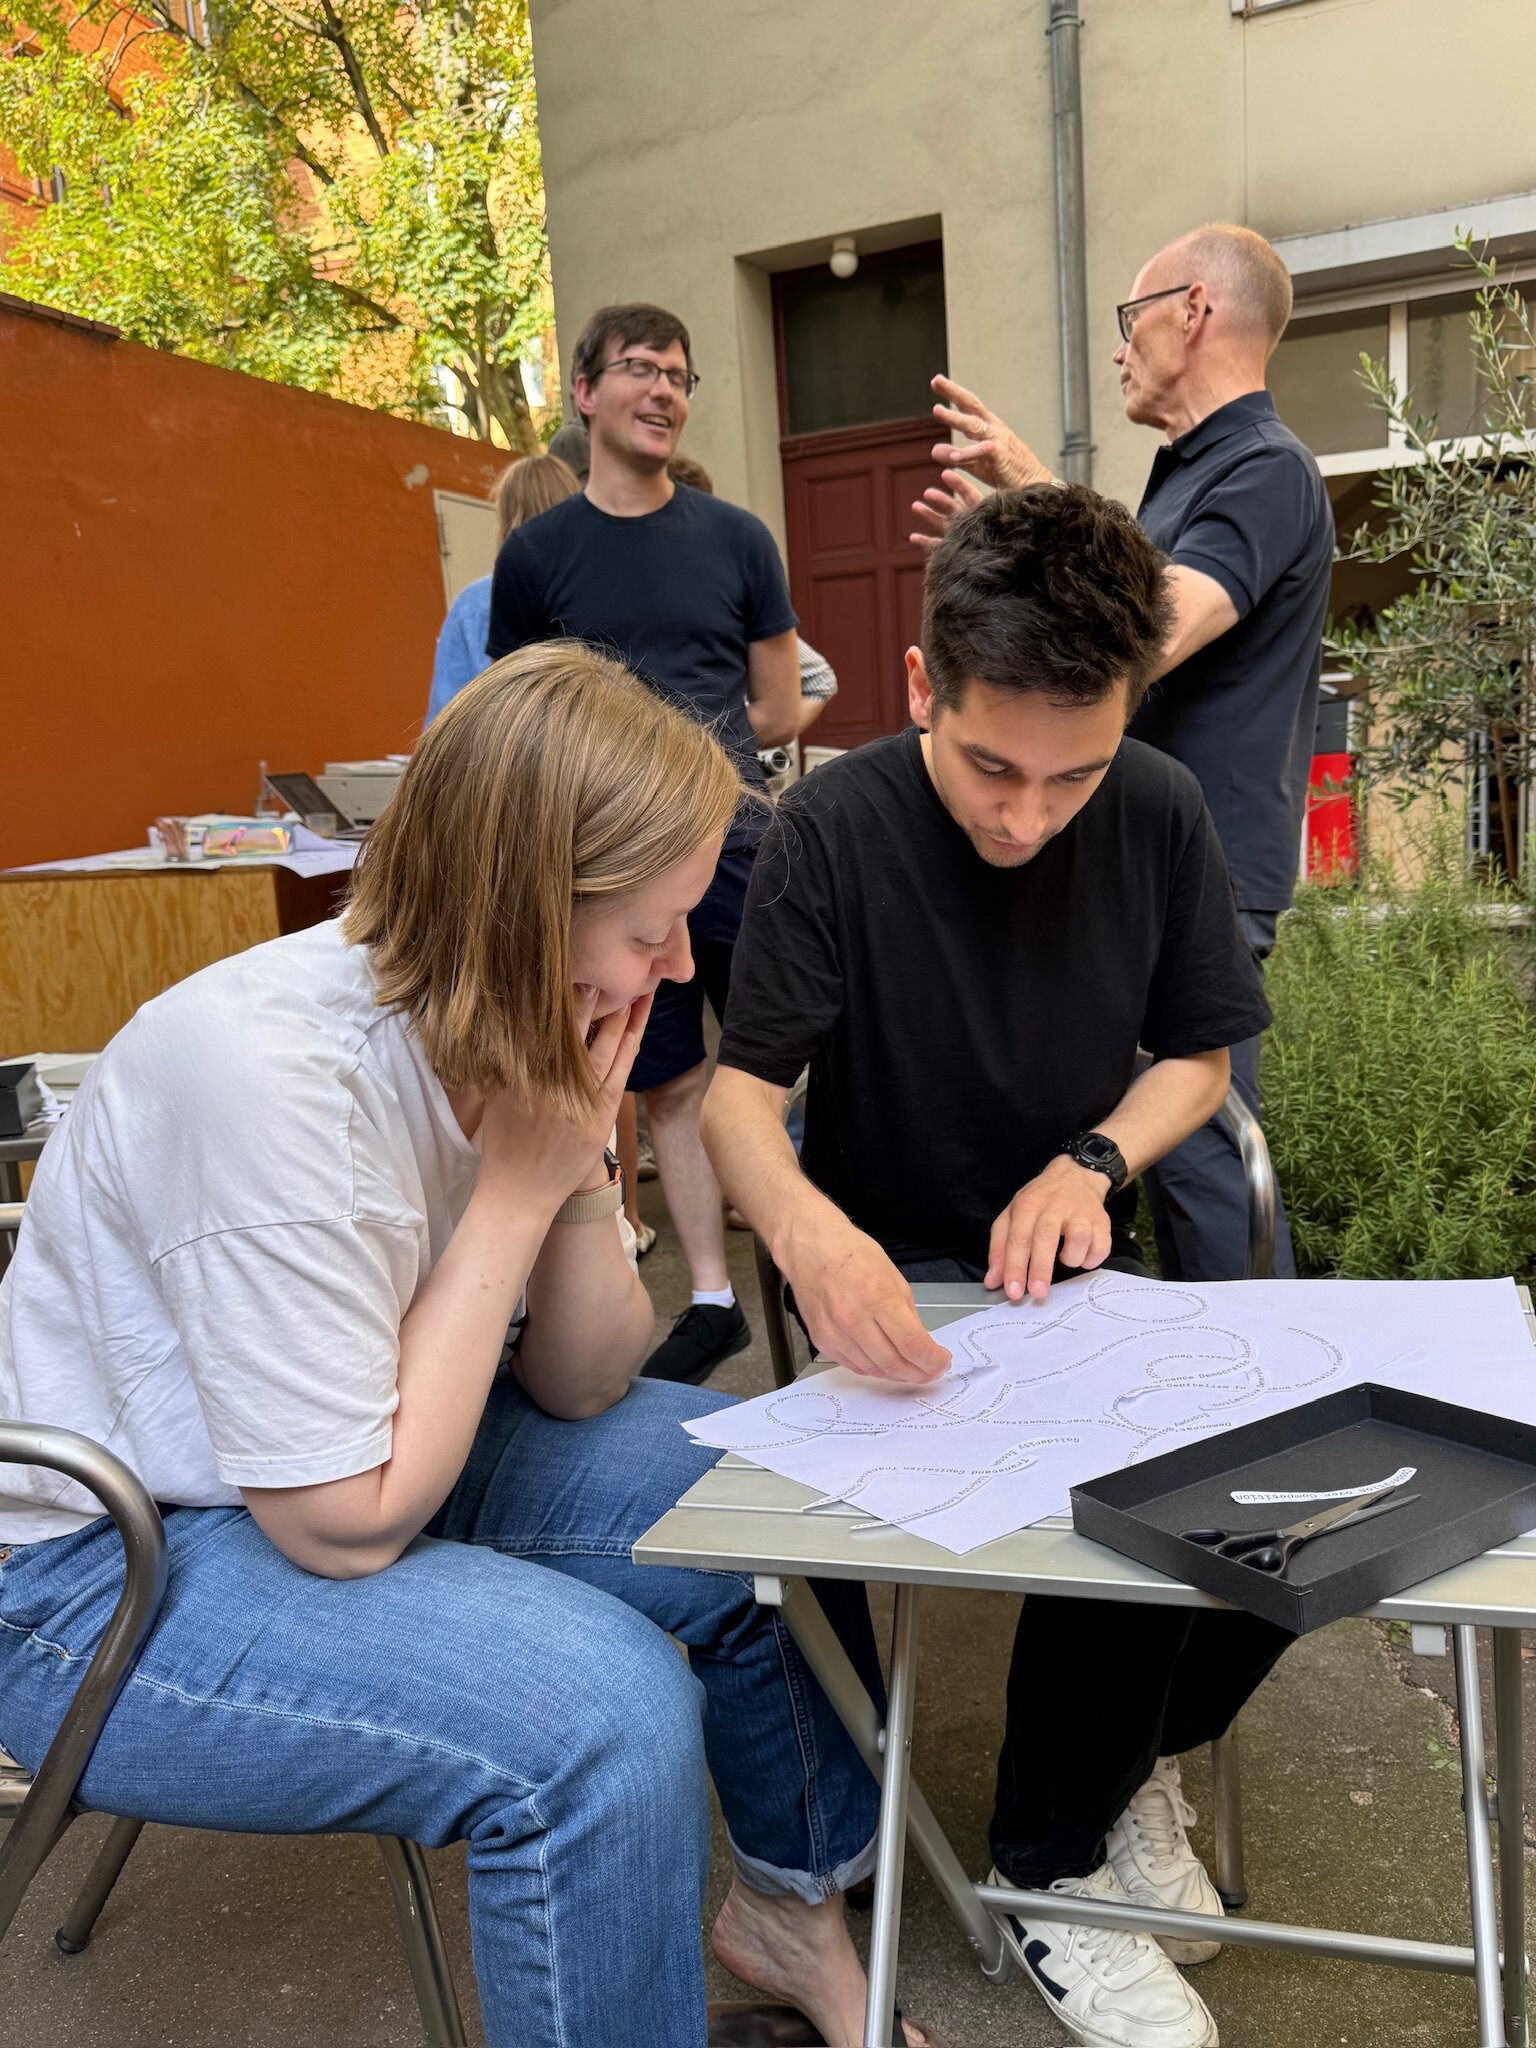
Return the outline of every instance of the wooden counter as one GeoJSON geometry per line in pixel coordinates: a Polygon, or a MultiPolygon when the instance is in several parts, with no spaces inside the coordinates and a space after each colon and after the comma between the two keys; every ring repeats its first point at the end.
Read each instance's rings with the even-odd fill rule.
{"type": "Polygon", "coordinates": [[[210,963],[265,940],[318,923],[338,909],[350,878],[346,873],[305,878],[276,867],[232,867],[111,873],[0,874],[0,1055],[38,1050],[97,1051],[151,997],[210,963]]]}

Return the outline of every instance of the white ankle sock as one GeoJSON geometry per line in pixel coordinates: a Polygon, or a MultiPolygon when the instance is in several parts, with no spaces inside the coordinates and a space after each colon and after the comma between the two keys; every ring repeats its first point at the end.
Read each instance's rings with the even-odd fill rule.
{"type": "Polygon", "coordinates": [[[692,1305],[711,1305],[724,1308],[734,1305],[735,1299],[733,1288],[728,1284],[724,1289],[715,1291],[695,1289],[692,1293],[692,1305]]]}

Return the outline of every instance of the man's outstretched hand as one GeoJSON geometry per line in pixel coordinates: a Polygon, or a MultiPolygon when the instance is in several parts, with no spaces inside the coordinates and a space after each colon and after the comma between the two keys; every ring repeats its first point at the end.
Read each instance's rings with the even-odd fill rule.
{"type": "Polygon", "coordinates": [[[982,501],[987,494],[981,486],[963,472],[946,468],[942,473],[940,486],[927,486],[921,499],[913,502],[912,511],[928,530],[913,531],[909,536],[910,541],[926,551],[936,548],[956,516],[982,501]]]}
{"type": "Polygon", "coordinates": [[[933,459],[943,465],[942,488],[930,487],[912,507],[922,526],[909,537],[916,545],[930,549],[942,538],[951,519],[984,496],[978,484],[1001,488],[1056,482],[1056,477],[978,396],[945,375],[937,375],[930,381],[939,401],[933,405],[934,418],[941,430],[966,436],[964,442],[943,441],[933,446],[933,459]]]}
{"type": "Polygon", "coordinates": [[[945,375],[933,377],[931,387],[939,396],[932,409],[935,420],[944,431],[965,435],[965,442],[936,444],[933,459],[967,471],[977,479],[996,488],[1013,488],[1057,482],[1056,476],[1012,430],[978,396],[945,375]]]}
{"type": "Polygon", "coordinates": [[[837,1225],[819,1230],[815,1248],[802,1259],[791,1252],[782,1264],[816,1350],[859,1375],[912,1384],[925,1384],[948,1369],[952,1356],[929,1335],[917,1312],[909,1285],[876,1242],[842,1218],[837,1225]]]}

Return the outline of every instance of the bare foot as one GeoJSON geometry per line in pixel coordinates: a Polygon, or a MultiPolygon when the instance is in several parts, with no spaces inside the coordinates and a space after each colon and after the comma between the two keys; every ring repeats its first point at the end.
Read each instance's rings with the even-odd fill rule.
{"type": "MultiPolygon", "coordinates": [[[[798,2008],[814,2024],[830,2048],[858,2048],[863,2039],[867,1981],[844,1921],[843,1901],[839,1896],[813,1906],[792,1897],[763,1895],[746,1886],[736,1878],[712,1930],[712,1948],[719,1961],[746,1984],[798,2008]]],[[[929,2048],[922,2031],[904,2020],[904,2036],[909,2048],[929,2048]]]]}

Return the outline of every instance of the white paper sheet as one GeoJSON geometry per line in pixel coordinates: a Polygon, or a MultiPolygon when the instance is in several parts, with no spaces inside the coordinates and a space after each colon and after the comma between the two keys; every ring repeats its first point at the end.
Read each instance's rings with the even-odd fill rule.
{"type": "Polygon", "coordinates": [[[934,1332],[953,1355],[952,1371],[921,1390],[870,1381],[840,1368],[685,1425],[696,1442],[728,1450],[961,1553],[1067,1508],[1072,1485],[1362,1381],[1375,1381],[1536,1424],[1536,1352],[1511,1280],[1446,1282],[1267,1281],[1183,1287],[1103,1272],[1055,1285],[1045,1304],[998,1305],[961,1318],[934,1332]]]}

